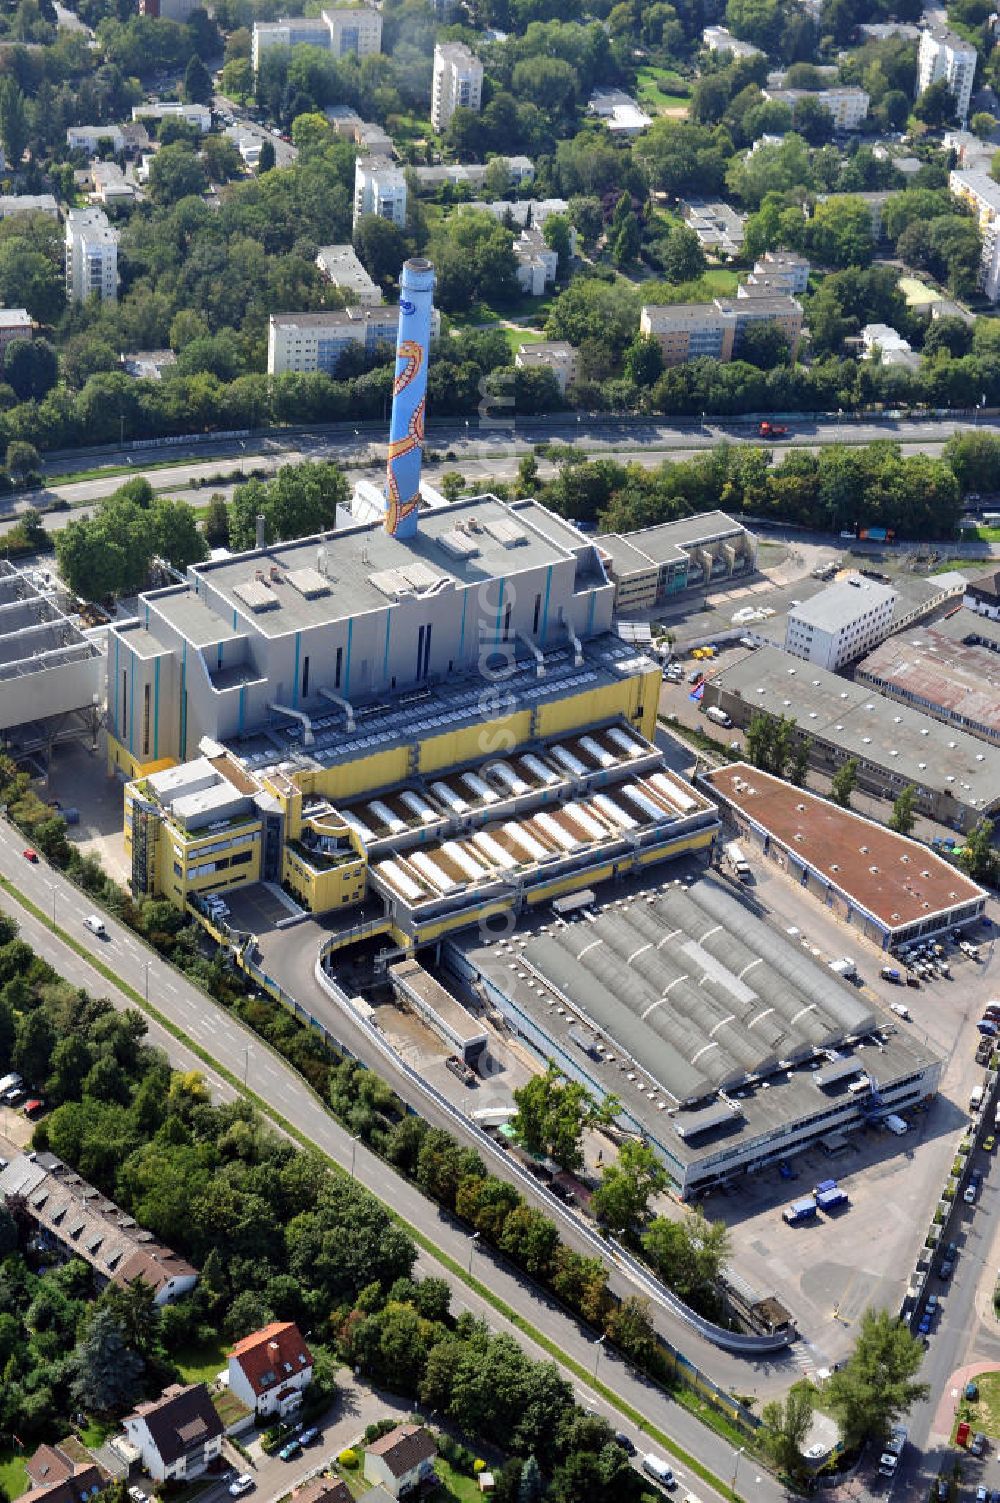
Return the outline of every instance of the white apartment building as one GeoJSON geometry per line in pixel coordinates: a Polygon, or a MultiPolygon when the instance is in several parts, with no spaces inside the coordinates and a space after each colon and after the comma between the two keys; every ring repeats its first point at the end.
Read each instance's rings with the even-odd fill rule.
{"type": "Polygon", "coordinates": [[[381,289],[374,283],[357,256],[351,244],[321,246],[316,257],[316,264],[330,283],[344,293],[351,303],[363,306],[380,306],[383,301],[381,289]]]}
{"type": "Polygon", "coordinates": [[[197,126],[202,134],[207,134],[211,128],[212,120],[210,108],[203,104],[166,101],[136,106],[132,110],[132,119],[136,122],[151,121],[158,122],[168,119],[178,119],[189,125],[197,126]]]}
{"type": "Polygon", "coordinates": [[[464,108],[478,113],[481,107],[483,65],[469,48],[460,43],[444,43],[436,45],[434,53],[431,111],[431,123],[438,133],[445,131],[457,108],[464,108]]]}
{"type": "Polygon", "coordinates": [[[392,221],[401,228],[406,225],[407,185],[403,169],[384,157],[360,157],[356,160],[353,221],[355,228],[362,215],[374,214],[392,221]]]}
{"type": "Polygon", "coordinates": [[[728,29],[722,26],[709,26],[704,28],[702,35],[702,41],[707,50],[730,55],[736,59],[743,59],[761,54],[761,50],[752,44],[734,37],[728,29]]]}
{"type": "Polygon", "coordinates": [[[114,124],[106,125],[77,125],[68,128],[66,132],[67,145],[71,149],[83,149],[93,156],[100,148],[109,146],[116,155],[124,149],[124,137],[121,126],[114,124]]]}
{"type": "Polygon", "coordinates": [[[830,113],[836,130],[844,132],[857,130],[868,114],[870,97],[866,90],[853,86],[837,86],[814,91],[777,88],[765,90],[765,97],[772,101],[786,103],[794,114],[797,103],[806,98],[813,99],[830,113]]]}
{"type": "Polygon", "coordinates": [[[852,574],[838,580],[809,600],[791,608],[788,613],[784,646],[788,653],[832,672],[849,662],[869,652],[890,634],[896,598],[895,592],[883,584],[852,574]]]}
{"type": "Polygon", "coordinates": [[[962,38],[940,26],[932,26],[922,32],[919,45],[916,92],[916,98],[933,84],[942,80],[946,82],[955,100],[956,114],[962,123],[967,119],[977,62],[977,48],[962,38]]]}
{"type": "Polygon", "coordinates": [[[520,346],[515,356],[515,366],[524,369],[547,369],[554,375],[561,395],[565,396],[567,389],[578,379],[580,370],[578,351],[566,341],[546,340],[520,346]]]}
{"type": "Polygon", "coordinates": [[[977,218],[983,241],[979,273],[979,285],[985,296],[993,303],[1000,301],[1000,185],[985,171],[956,171],[950,172],[949,183],[950,192],[970,205],[977,218]]]}
{"type": "Polygon", "coordinates": [[[103,210],[95,207],[83,210],[71,210],[67,213],[65,239],[66,300],[73,302],[83,301],[95,293],[104,301],[116,301],[118,285],[118,234],[111,226],[103,210]]]}
{"type": "MultiPolygon", "coordinates": [[[[316,371],[335,374],[341,355],[351,347],[360,348],[370,357],[376,353],[380,345],[396,346],[399,315],[398,304],[373,307],[353,306],[341,311],[272,314],[269,319],[268,344],[268,375],[278,375],[288,372],[306,373],[316,371]]],[[[432,312],[431,333],[435,339],[440,334],[440,312],[435,308],[432,312]]]]}
{"type": "Polygon", "coordinates": [[[252,63],[255,74],[259,67],[260,57],[265,51],[280,47],[290,48],[299,45],[310,45],[331,52],[336,59],[352,55],[361,57],[381,52],[382,14],[372,6],[360,5],[325,10],[319,17],[284,18],[273,22],[254,22],[252,41],[252,63]]]}

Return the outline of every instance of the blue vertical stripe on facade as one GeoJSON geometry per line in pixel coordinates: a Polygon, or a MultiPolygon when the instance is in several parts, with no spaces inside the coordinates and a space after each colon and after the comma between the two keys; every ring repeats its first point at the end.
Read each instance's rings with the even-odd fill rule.
{"type": "Polygon", "coordinates": [[[179,738],[179,760],[184,761],[186,757],[187,708],[186,699],[186,675],[187,645],[186,640],[182,646],[180,685],[180,715],[179,738]]]}
{"type": "Polygon", "coordinates": [[[130,656],[130,673],[128,719],[128,740],[129,750],[134,756],[134,720],[135,698],[135,656],[133,652],[130,656]]]}
{"type": "Polygon", "coordinates": [[[154,705],[153,728],[153,759],[158,761],[158,741],[160,694],[160,678],[161,660],[157,657],[154,667],[154,705]]]}
{"type": "Polygon", "coordinates": [[[547,639],[547,630],[553,568],[551,565],[547,567],[540,638],[543,645],[547,639]]]}
{"type": "Polygon", "coordinates": [[[350,696],[351,658],[351,654],[353,630],[353,616],[348,621],[348,627],[346,657],[344,680],[344,697],[349,700],[350,696]]]}
{"type": "Polygon", "coordinates": [[[114,641],[115,651],[114,688],[111,700],[112,730],[113,734],[117,740],[121,741],[121,720],[119,710],[119,690],[120,680],[119,653],[120,643],[116,634],[114,641]]]}
{"type": "Polygon", "coordinates": [[[239,692],[238,725],[238,734],[242,736],[245,724],[246,686],[241,684],[239,692]]]}
{"type": "Polygon", "coordinates": [[[500,586],[495,629],[495,640],[497,644],[501,641],[501,627],[505,580],[502,576],[499,580],[500,586]]]}

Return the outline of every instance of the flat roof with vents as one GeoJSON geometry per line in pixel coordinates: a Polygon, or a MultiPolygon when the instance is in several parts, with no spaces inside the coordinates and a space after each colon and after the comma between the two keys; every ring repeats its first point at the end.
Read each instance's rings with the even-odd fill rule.
{"type": "Polygon", "coordinates": [[[887,933],[939,917],[943,926],[982,911],[987,894],[953,865],[923,845],[825,799],[784,782],[743,762],[705,773],[700,781],[714,796],[788,853],[790,859],[810,870],[875,920],[887,933]]]}

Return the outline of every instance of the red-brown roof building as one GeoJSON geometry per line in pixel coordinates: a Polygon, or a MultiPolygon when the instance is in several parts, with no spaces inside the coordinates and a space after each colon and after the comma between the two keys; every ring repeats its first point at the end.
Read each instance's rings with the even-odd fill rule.
{"type": "Polygon", "coordinates": [[[986,893],[951,864],[920,843],[897,834],[871,820],[742,762],[706,773],[700,781],[718,800],[745,837],[750,852],[756,849],[783,866],[788,874],[879,946],[888,948],[977,919],[984,909],[986,893]]]}
{"type": "Polygon", "coordinates": [[[296,1325],[291,1322],[273,1322],[239,1341],[229,1354],[228,1367],[230,1393],[259,1415],[288,1414],[301,1404],[303,1393],[311,1381],[313,1368],[312,1356],[296,1325]]]}

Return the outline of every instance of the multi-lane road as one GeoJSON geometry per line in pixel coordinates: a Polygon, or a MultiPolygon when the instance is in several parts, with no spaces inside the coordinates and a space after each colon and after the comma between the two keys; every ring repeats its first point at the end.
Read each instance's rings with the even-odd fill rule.
{"type": "MultiPolygon", "coordinates": [[[[361,472],[384,457],[385,423],[337,424],[324,429],[290,430],[239,440],[214,440],[209,435],[169,449],[117,450],[54,456],[46,462],[47,491],[8,499],[0,513],[0,529],[13,524],[19,510],[57,498],[74,509],[45,514],[45,527],[56,531],[73,516],[86,516],[89,506],[122,484],[121,465],[147,477],[155,489],[203,503],[207,493],[192,487],[228,477],[250,467],[271,470],[304,459],[332,459],[361,472]],[[60,482],[60,475],[71,475],[87,464],[117,472],[84,480],[60,482]],[[162,468],[143,468],[173,460],[162,468]]],[[[425,473],[431,481],[447,469],[459,469],[468,484],[488,487],[491,481],[514,477],[520,459],[542,443],[572,445],[592,456],[655,466],[668,459],[685,459],[722,441],[760,443],[755,424],[737,420],[677,421],[582,414],[517,419],[503,424],[488,414],[467,420],[445,420],[428,426],[428,449],[441,456],[453,455],[425,473]]],[[[788,440],[772,446],[777,457],[788,448],[814,449],[838,443],[862,444],[889,438],[908,451],[937,454],[953,433],[979,426],[1000,436],[1000,419],[984,418],[978,424],[965,419],[853,419],[847,417],[794,421],[788,440]]],[[[552,468],[542,460],[543,476],[552,468]]]]}
{"type": "MultiPolygon", "coordinates": [[[[127,928],[106,917],[107,939],[98,939],[82,925],[91,907],[85,895],[45,864],[31,865],[23,856],[24,839],[4,820],[0,824],[0,871],[63,931],[82,944],[216,1062],[233,1079],[244,1082],[266,1108],[268,1103],[298,1134],[345,1167],[442,1252],[466,1268],[561,1351],[595,1375],[625,1402],[728,1484],[738,1466],[739,1492],[754,1503],[778,1503],[785,1495],[778,1483],[744,1456],[738,1457],[729,1443],[661,1393],[592,1339],[591,1335],[542,1292],[493,1258],[336,1122],[290,1067],[233,1017],[142,944],[127,928]]],[[[136,1006],[131,997],[110,983],[69,944],[2,889],[0,907],[18,920],[24,939],[59,972],[122,1009],[136,1006]]],[[[494,1329],[515,1335],[533,1357],[548,1358],[550,1354],[499,1315],[494,1307],[429,1254],[421,1254],[421,1269],[447,1278],[453,1287],[455,1305],[483,1316],[494,1329]]],[[[163,1049],[177,1069],[202,1071],[216,1099],[232,1099],[237,1090],[184,1042],[150,1018],[149,1039],[163,1049]]],[[[581,1403],[605,1414],[642,1449],[656,1448],[597,1392],[568,1372],[581,1403]]],[[[691,1477],[699,1496],[712,1491],[702,1480],[691,1477]]],[[[687,1468],[680,1461],[677,1472],[683,1482],[687,1468]]]]}

